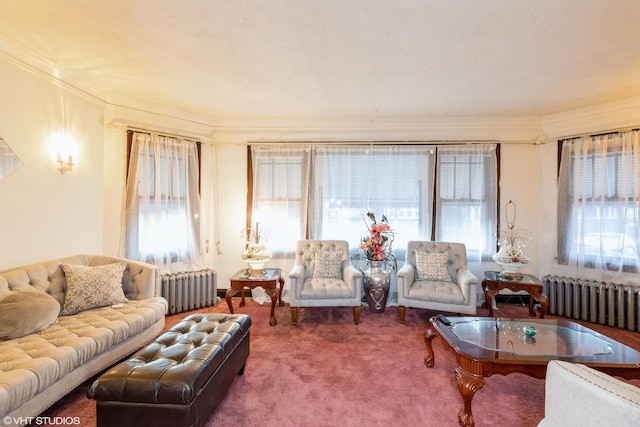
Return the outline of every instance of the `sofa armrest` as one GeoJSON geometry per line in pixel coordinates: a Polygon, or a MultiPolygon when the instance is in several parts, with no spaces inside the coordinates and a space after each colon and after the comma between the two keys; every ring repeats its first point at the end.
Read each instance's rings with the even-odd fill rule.
{"type": "Polygon", "coordinates": [[[538,427],[598,426],[636,426],[640,417],[640,388],[624,382],[606,374],[581,364],[575,364],[557,360],[553,360],[548,363],[545,385],[545,417],[540,423],[538,427]]]}

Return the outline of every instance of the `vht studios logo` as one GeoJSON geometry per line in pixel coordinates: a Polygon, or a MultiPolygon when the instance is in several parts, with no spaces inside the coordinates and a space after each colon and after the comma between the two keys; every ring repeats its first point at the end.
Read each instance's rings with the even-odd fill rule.
{"type": "Polygon", "coordinates": [[[17,417],[5,416],[2,420],[5,425],[51,425],[49,424],[58,425],[80,425],[80,417],[63,417],[59,416],[53,417],[17,417]]]}

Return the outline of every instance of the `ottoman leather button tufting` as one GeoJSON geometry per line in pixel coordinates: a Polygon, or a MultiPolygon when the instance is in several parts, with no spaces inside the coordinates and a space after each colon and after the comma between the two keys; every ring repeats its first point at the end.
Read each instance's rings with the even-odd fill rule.
{"type": "Polygon", "coordinates": [[[129,358],[108,371],[95,381],[88,392],[88,397],[97,401],[98,427],[122,425],[123,420],[138,425],[169,426],[202,426],[225,395],[236,375],[242,375],[249,352],[251,319],[246,314],[191,314],[129,358]]]}

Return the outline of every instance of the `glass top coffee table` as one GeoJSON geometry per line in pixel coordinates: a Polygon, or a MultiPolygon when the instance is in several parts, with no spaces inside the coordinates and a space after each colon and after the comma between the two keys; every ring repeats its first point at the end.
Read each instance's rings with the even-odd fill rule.
{"type": "Polygon", "coordinates": [[[446,324],[434,316],[430,320],[425,336],[425,342],[428,354],[425,358],[425,366],[434,367],[434,355],[431,341],[437,336],[441,338],[445,347],[455,355],[458,364],[455,374],[464,406],[458,417],[460,426],[473,426],[474,422],[471,407],[471,402],[476,391],[480,390],[485,384],[484,378],[496,374],[506,375],[517,372],[526,374],[541,379],[545,378],[547,365],[550,360],[556,359],[584,364],[614,376],[630,379],[640,378],[640,352],[570,320],[514,319],[468,317],[446,317],[450,324],[446,324]]]}

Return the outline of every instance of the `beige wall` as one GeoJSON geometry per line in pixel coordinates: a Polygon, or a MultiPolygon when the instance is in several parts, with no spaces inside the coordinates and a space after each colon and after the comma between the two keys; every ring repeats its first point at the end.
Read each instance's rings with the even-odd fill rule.
{"type": "MultiPolygon", "coordinates": [[[[571,274],[571,270],[555,265],[555,226],[557,147],[555,139],[560,136],[640,124],[640,101],[599,107],[537,120],[536,132],[532,132],[534,122],[496,119],[477,121],[447,119],[437,123],[398,122],[399,126],[385,122],[379,127],[346,127],[332,121],[324,128],[321,120],[315,119],[309,127],[274,133],[272,126],[246,135],[223,133],[214,126],[198,124],[178,117],[173,118],[103,105],[12,64],[0,61],[2,100],[0,104],[0,134],[17,153],[25,164],[20,170],[0,181],[0,270],[37,261],[79,253],[119,254],[126,153],[126,127],[130,126],[201,138],[207,145],[203,165],[211,179],[204,185],[203,205],[209,207],[203,216],[204,241],[208,240],[207,266],[214,268],[218,273],[220,287],[225,288],[231,275],[245,265],[239,257],[242,245],[239,236],[245,222],[246,190],[246,141],[311,140],[471,140],[473,135],[481,135],[482,139],[506,141],[501,147],[501,209],[509,199],[518,205],[516,227],[531,230],[535,237],[526,249],[532,260],[524,271],[540,275],[551,273],[571,274]],[[78,140],[80,152],[73,173],[61,175],[50,158],[47,144],[51,132],[62,127],[78,140]]],[[[475,267],[474,272],[480,277],[483,271],[496,268],[493,263],[475,267]]],[[[501,220],[504,225],[504,208],[501,220]]]]}
{"type": "Polygon", "coordinates": [[[0,270],[37,261],[79,253],[100,253],[103,249],[103,144],[102,107],[88,100],[12,64],[0,61],[0,86],[2,90],[0,98],[0,134],[18,155],[24,164],[22,168],[0,181],[0,270]],[[77,164],[72,172],[64,175],[59,172],[50,154],[50,141],[52,134],[61,130],[66,131],[78,144],[77,164]]]}

